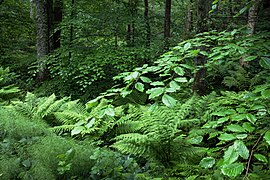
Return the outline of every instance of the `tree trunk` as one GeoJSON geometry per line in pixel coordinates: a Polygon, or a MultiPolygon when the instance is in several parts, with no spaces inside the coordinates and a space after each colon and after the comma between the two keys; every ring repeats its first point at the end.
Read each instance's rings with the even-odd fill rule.
{"type": "Polygon", "coordinates": [[[197,33],[199,33],[204,32],[208,30],[207,25],[207,21],[210,4],[209,0],[198,0],[197,9],[197,33]]]}
{"type": "Polygon", "coordinates": [[[185,36],[188,37],[190,36],[190,32],[192,31],[193,27],[193,9],[192,11],[193,2],[194,1],[190,0],[190,2],[188,6],[187,12],[186,25],[185,32],[185,36]]]}
{"type": "Polygon", "coordinates": [[[171,21],[171,0],[166,0],[165,9],[164,25],[164,35],[165,47],[164,45],[165,50],[168,50],[169,46],[170,31],[171,21]]]}
{"type": "MultiPolygon", "coordinates": [[[[62,12],[63,4],[62,0],[55,0],[53,8],[53,22],[54,30],[59,25],[62,20],[62,12]]],[[[58,30],[53,33],[53,48],[52,46],[53,50],[54,50],[60,47],[61,45],[60,37],[61,33],[61,30],[58,30]]]]}
{"type": "Polygon", "coordinates": [[[49,36],[50,28],[49,30],[48,11],[48,0],[36,0],[36,13],[37,33],[37,51],[38,67],[37,82],[40,83],[47,79],[48,75],[48,71],[45,64],[46,64],[44,59],[47,54],[48,54],[50,49],[49,40],[49,36]]]}
{"type": "MultiPolygon", "coordinates": [[[[73,30],[74,32],[73,22],[71,22],[70,29],[70,30],[69,45],[71,49],[73,38],[73,30]]],[[[71,12],[70,17],[71,15],[71,20],[73,20],[74,14],[74,8],[75,0],[71,0],[71,12]]],[[[69,63],[71,63],[72,52],[70,50],[69,53],[69,63]]]]}
{"type": "Polygon", "coordinates": [[[248,26],[249,34],[252,35],[255,33],[256,24],[258,19],[258,13],[259,7],[261,0],[254,0],[252,1],[253,5],[250,7],[248,15],[248,26]]]}
{"type": "Polygon", "coordinates": [[[151,29],[149,19],[149,2],[148,0],[144,0],[144,8],[145,6],[144,13],[145,24],[146,32],[146,36],[145,43],[146,47],[150,47],[151,39],[151,29]]]}
{"type": "MultiPolygon", "coordinates": [[[[197,11],[197,33],[201,33],[206,31],[208,30],[207,26],[207,22],[208,14],[210,8],[210,4],[209,0],[198,0],[197,11]]],[[[199,94],[200,95],[205,95],[206,91],[206,83],[205,81],[207,69],[204,67],[202,67],[195,73],[193,87],[193,92],[195,92],[199,94]]],[[[195,67],[198,66],[204,66],[206,62],[205,56],[199,55],[196,59],[195,57],[194,63],[195,67]]],[[[202,47],[201,50],[203,50],[202,47]]]]}

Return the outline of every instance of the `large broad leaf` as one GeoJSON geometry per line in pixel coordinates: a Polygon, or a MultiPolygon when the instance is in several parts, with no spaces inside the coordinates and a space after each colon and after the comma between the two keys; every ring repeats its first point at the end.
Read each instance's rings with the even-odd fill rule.
{"type": "Polygon", "coordinates": [[[92,127],[93,126],[95,122],[95,118],[92,118],[89,123],[88,123],[85,125],[88,129],[92,127]]]}
{"type": "Polygon", "coordinates": [[[124,78],[125,81],[133,80],[138,78],[139,74],[139,72],[132,72],[132,73],[124,78]]]}
{"type": "Polygon", "coordinates": [[[182,76],[186,73],[185,72],[181,67],[175,67],[174,70],[174,72],[181,76],[182,76]]]}
{"type": "Polygon", "coordinates": [[[233,163],[238,159],[239,155],[237,151],[236,150],[233,145],[231,146],[227,149],[227,152],[226,150],[223,157],[224,159],[224,163],[229,164],[233,163]]]}
{"type": "Polygon", "coordinates": [[[152,82],[151,79],[150,79],[147,77],[141,76],[140,78],[144,83],[148,83],[152,82]]]}
{"type": "Polygon", "coordinates": [[[162,97],[162,101],[165,105],[169,107],[174,107],[172,106],[176,105],[177,100],[170,96],[166,94],[165,93],[162,97]]]}
{"type": "Polygon", "coordinates": [[[228,176],[231,177],[235,177],[239,175],[243,172],[244,168],[244,165],[240,163],[235,163],[233,164],[229,164],[223,165],[221,170],[223,174],[228,176]]]}
{"type": "Polygon", "coordinates": [[[236,124],[232,124],[228,126],[227,125],[227,129],[230,131],[235,132],[245,132],[245,129],[241,126],[236,124]]]}
{"type": "Polygon", "coordinates": [[[237,140],[236,142],[235,140],[233,147],[234,145],[234,148],[241,157],[245,159],[248,159],[249,155],[249,151],[245,144],[243,144],[245,143],[239,140],[237,140]]]}
{"type": "Polygon", "coordinates": [[[206,168],[209,169],[207,168],[212,168],[215,163],[215,159],[212,157],[208,157],[204,158],[201,160],[199,165],[202,167],[206,168]]]}
{"type": "Polygon", "coordinates": [[[165,88],[157,87],[159,88],[154,88],[147,90],[147,92],[145,93],[150,94],[149,99],[154,99],[156,97],[160,96],[162,93],[163,95],[163,91],[164,93],[165,88]]]}
{"type": "Polygon", "coordinates": [[[253,132],[255,130],[255,126],[254,128],[251,124],[252,123],[246,122],[244,124],[243,122],[243,127],[246,131],[251,132],[253,132]]]}
{"type": "Polygon", "coordinates": [[[268,162],[267,158],[263,155],[259,154],[254,154],[255,158],[260,161],[263,162],[267,163],[268,162]]]}
{"type": "Polygon", "coordinates": [[[188,80],[184,77],[178,77],[180,78],[175,78],[174,81],[181,82],[188,82],[188,80]]]}
{"type": "Polygon", "coordinates": [[[266,57],[262,57],[259,63],[260,63],[261,66],[267,69],[270,69],[270,58],[266,57]]]}
{"type": "Polygon", "coordinates": [[[229,141],[232,140],[236,139],[236,138],[233,134],[223,133],[225,134],[221,134],[219,138],[219,140],[229,141]]]}
{"type": "Polygon", "coordinates": [[[264,136],[265,141],[270,145],[270,130],[266,132],[264,136]]]}
{"type": "Polygon", "coordinates": [[[74,135],[80,134],[84,129],[85,131],[85,127],[81,126],[76,126],[78,127],[75,127],[71,132],[72,137],[74,135]]]}
{"type": "Polygon", "coordinates": [[[135,87],[138,91],[143,92],[144,90],[144,84],[143,84],[139,82],[138,81],[135,85],[135,87]]]}
{"type": "Polygon", "coordinates": [[[187,42],[189,43],[187,43],[184,45],[184,49],[185,51],[189,49],[191,47],[191,43],[187,42]]]}
{"type": "Polygon", "coordinates": [[[171,88],[172,88],[176,90],[179,90],[180,88],[180,87],[177,82],[173,81],[172,81],[169,83],[170,87],[171,88]]]}
{"type": "Polygon", "coordinates": [[[257,119],[254,115],[250,114],[246,114],[246,116],[247,120],[254,124],[255,123],[257,119]]]}
{"type": "Polygon", "coordinates": [[[166,85],[162,82],[160,81],[157,81],[150,83],[150,85],[155,86],[162,86],[166,85]]]}

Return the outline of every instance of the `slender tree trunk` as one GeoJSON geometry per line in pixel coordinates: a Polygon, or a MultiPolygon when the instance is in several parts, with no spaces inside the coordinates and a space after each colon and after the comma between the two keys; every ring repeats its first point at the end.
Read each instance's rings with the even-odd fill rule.
{"type": "Polygon", "coordinates": [[[42,82],[47,79],[48,76],[48,72],[46,67],[44,57],[48,54],[50,49],[49,46],[49,33],[50,31],[48,23],[48,10],[47,5],[48,7],[47,1],[41,0],[36,0],[36,13],[37,33],[37,50],[38,68],[37,81],[38,83],[42,82]]]}
{"type": "MultiPolygon", "coordinates": [[[[210,1],[208,0],[198,0],[197,11],[197,33],[199,33],[207,31],[208,29],[206,23],[207,25],[208,11],[209,13],[210,1]]],[[[207,69],[204,67],[202,67],[195,73],[193,87],[193,92],[195,92],[199,94],[200,95],[205,95],[207,86],[206,85],[206,81],[205,81],[207,69]]],[[[194,64],[196,66],[204,66],[207,61],[203,55],[199,55],[196,59],[195,57],[194,64]]],[[[200,49],[203,50],[203,48],[200,49]]]]}
{"type": "MultiPolygon", "coordinates": [[[[53,8],[53,23],[54,29],[58,27],[62,20],[62,15],[63,17],[62,12],[63,4],[62,0],[55,0],[53,8]]],[[[61,34],[61,30],[58,30],[53,33],[53,50],[54,50],[60,47],[61,45],[61,40],[60,38],[61,34]]]]}
{"type": "Polygon", "coordinates": [[[197,9],[197,33],[199,33],[204,32],[208,30],[207,25],[208,14],[209,10],[210,4],[209,0],[198,0],[197,9]]]}
{"type": "MultiPolygon", "coordinates": [[[[70,30],[69,45],[71,49],[73,38],[73,30],[74,32],[73,22],[71,22],[70,29],[70,30]]],[[[75,0],[71,0],[71,12],[70,17],[71,15],[71,20],[73,20],[74,14],[74,8],[75,0]]],[[[69,63],[71,63],[72,52],[70,50],[69,53],[69,63]]]]}
{"type": "Polygon", "coordinates": [[[151,39],[151,29],[149,19],[149,2],[148,0],[144,0],[144,7],[145,7],[144,11],[144,15],[146,30],[146,36],[145,43],[146,47],[150,47],[151,39]]]}
{"type": "Polygon", "coordinates": [[[35,3],[34,0],[31,0],[29,1],[30,5],[30,18],[33,19],[34,19],[34,7],[35,3]]]}
{"type": "Polygon", "coordinates": [[[164,25],[164,38],[165,44],[164,49],[167,50],[168,50],[169,46],[170,31],[171,21],[171,0],[166,0],[165,9],[164,25]]]}
{"type": "Polygon", "coordinates": [[[253,5],[250,7],[248,15],[248,24],[249,34],[252,35],[255,33],[256,24],[258,19],[258,13],[259,7],[261,0],[254,0],[252,1],[253,5]]]}
{"type": "Polygon", "coordinates": [[[190,36],[190,32],[192,31],[193,27],[193,12],[192,5],[193,7],[193,2],[194,1],[190,0],[190,2],[188,6],[187,13],[186,23],[185,36],[188,37],[190,36]]]}

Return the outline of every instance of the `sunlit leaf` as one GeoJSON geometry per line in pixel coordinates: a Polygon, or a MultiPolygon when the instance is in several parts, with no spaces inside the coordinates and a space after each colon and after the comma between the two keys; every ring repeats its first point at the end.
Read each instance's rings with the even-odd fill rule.
{"type": "Polygon", "coordinates": [[[238,159],[239,155],[239,154],[236,149],[235,149],[233,145],[229,147],[225,152],[223,157],[224,159],[224,163],[226,163],[230,164],[234,162],[238,159]]]}
{"type": "Polygon", "coordinates": [[[254,157],[258,160],[262,162],[263,162],[267,163],[268,161],[266,157],[264,155],[260,154],[254,154],[254,157]]]}
{"type": "Polygon", "coordinates": [[[174,70],[174,72],[181,76],[182,76],[186,73],[185,72],[181,67],[175,67],[174,70]]]}
{"type": "Polygon", "coordinates": [[[269,130],[265,133],[264,137],[265,141],[270,145],[270,130],[269,130]]]}
{"type": "Polygon", "coordinates": [[[228,176],[231,177],[235,177],[241,174],[244,170],[244,165],[241,163],[236,163],[232,164],[229,164],[223,165],[221,170],[223,174],[228,176]]]}
{"type": "Polygon", "coordinates": [[[175,106],[177,101],[177,100],[170,96],[166,94],[164,94],[162,98],[162,101],[166,106],[171,107],[175,106]]]}
{"type": "Polygon", "coordinates": [[[143,92],[144,90],[144,84],[143,84],[139,82],[138,81],[135,85],[135,87],[138,91],[143,92]]]}
{"type": "Polygon", "coordinates": [[[142,76],[140,76],[140,78],[144,83],[148,83],[152,82],[150,78],[142,76]]]}
{"type": "Polygon", "coordinates": [[[237,140],[236,142],[235,140],[233,147],[234,145],[234,148],[241,157],[245,159],[248,159],[249,155],[249,151],[247,147],[246,146],[243,141],[237,140]]]}
{"type": "Polygon", "coordinates": [[[78,127],[75,127],[71,132],[72,137],[74,135],[80,134],[84,129],[85,131],[85,127],[81,126],[76,126],[78,127]]]}
{"type": "Polygon", "coordinates": [[[235,132],[245,132],[245,129],[241,126],[236,124],[232,124],[228,126],[227,125],[227,129],[230,131],[235,132]]]}
{"type": "Polygon", "coordinates": [[[204,158],[201,160],[199,165],[202,167],[207,168],[205,169],[212,168],[215,163],[215,159],[212,157],[208,157],[204,158]]]}
{"type": "Polygon", "coordinates": [[[228,141],[236,139],[236,138],[233,134],[223,133],[225,134],[221,134],[219,138],[221,140],[228,141]]]}
{"type": "Polygon", "coordinates": [[[147,90],[147,92],[145,93],[150,94],[149,99],[154,99],[156,97],[161,96],[159,95],[163,94],[165,89],[164,88],[158,87],[159,88],[154,88],[147,90]]]}

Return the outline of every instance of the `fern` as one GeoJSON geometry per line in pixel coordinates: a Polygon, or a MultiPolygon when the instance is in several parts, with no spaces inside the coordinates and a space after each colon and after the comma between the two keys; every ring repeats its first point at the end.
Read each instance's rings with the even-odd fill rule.
{"type": "MultiPolygon", "coordinates": [[[[185,139],[181,138],[184,135],[182,129],[193,127],[199,124],[199,119],[194,118],[193,105],[197,98],[195,96],[188,99],[185,103],[177,105],[173,108],[169,108],[164,106],[159,106],[153,111],[148,108],[150,107],[142,106],[136,106],[130,105],[127,115],[119,119],[116,123],[117,124],[116,131],[119,135],[114,138],[116,142],[111,146],[123,153],[132,154],[143,157],[157,160],[167,166],[169,164],[174,160],[181,159],[182,155],[189,153],[188,156],[192,157],[196,154],[199,154],[198,150],[190,145],[185,139]]],[[[188,163],[188,158],[182,163],[188,163]]]]}

